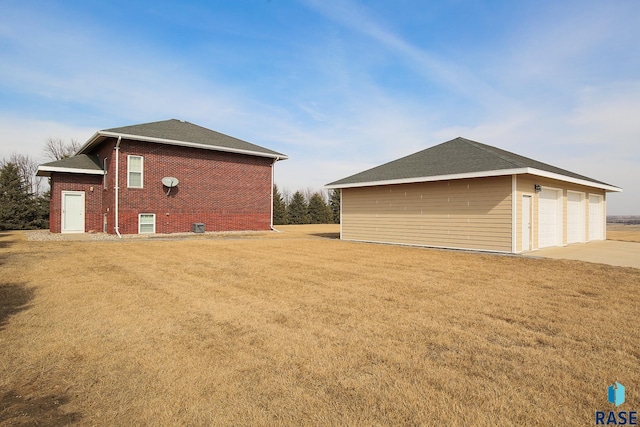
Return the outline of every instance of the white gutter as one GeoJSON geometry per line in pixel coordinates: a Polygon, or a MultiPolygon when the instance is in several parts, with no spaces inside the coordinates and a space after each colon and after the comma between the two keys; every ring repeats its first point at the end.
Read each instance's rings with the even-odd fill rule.
{"type": "Polygon", "coordinates": [[[115,148],[115,231],[119,238],[123,238],[122,237],[119,231],[119,154],[121,139],[123,138],[119,137],[118,138],[115,148]]]}

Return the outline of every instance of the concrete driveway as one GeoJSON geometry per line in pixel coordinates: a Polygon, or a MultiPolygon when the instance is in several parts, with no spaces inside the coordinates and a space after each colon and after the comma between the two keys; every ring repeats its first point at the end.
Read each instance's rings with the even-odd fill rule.
{"type": "Polygon", "coordinates": [[[525,256],[578,260],[612,265],[617,266],[640,268],[640,243],[607,240],[605,241],[596,241],[585,243],[580,243],[562,247],[545,248],[525,254],[525,256]]]}

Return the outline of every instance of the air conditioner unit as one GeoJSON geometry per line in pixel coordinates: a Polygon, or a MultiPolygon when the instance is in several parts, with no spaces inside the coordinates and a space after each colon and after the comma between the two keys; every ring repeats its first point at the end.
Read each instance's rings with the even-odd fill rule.
{"type": "Polygon", "coordinates": [[[203,223],[193,223],[192,228],[193,233],[204,233],[205,231],[205,224],[203,223]]]}

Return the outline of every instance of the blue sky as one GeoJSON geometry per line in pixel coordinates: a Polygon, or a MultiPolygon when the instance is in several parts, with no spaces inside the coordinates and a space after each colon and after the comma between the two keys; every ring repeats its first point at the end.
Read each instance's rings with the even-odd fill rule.
{"type": "Polygon", "coordinates": [[[173,118],[195,123],[285,153],[291,158],[276,166],[276,183],[290,190],[313,188],[459,136],[489,144],[622,187],[624,193],[609,193],[608,214],[640,214],[640,47],[640,0],[528,1],[485,2],[458,0],[429,2],[414,0],[377,1],[324,0],[132,1],[0,1],[0,159],[16,151],[43,160],[42,148],[48,137],[86,141],[96,130],[173,118]]]}

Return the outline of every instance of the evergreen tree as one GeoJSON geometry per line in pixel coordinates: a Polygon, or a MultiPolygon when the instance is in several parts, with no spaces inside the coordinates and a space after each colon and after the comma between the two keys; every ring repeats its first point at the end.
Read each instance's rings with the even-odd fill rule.
{"type": "Polygon", "coordinates": [[[51,190],[49,189],[44,193],[36,197],[36,201],[38,212],[38,222],[35,224],[36,228],[44,229],[48,229],[50,224],[49,225],[50,205],[50,200],[51,190]]]}
{"type": "Polygon", "coordinates": [[[334,189],[330,191],[329,200],[329,204],[332,214],[332,221],[337,224],[340,223],[341,218],[340,217],[341,193],[340,189],[334,189]]]}
{"type": "Polygon", "coordinates": [[[331,222],[332,213],[323,196],[319,192],[315,192],[310,198],[308,210],[309,218],[309,222],[312,224],[326,224],[331,222]]]}
{"type": "Polygon", "coordinates": [[[287,208],[282,195],[274,183],[273,190],[273,225],[282,225],[287,224],[287,208]]]}
{"type": "Polygon", "coordinates": [[[289,224],[308,224],[308,206],[305,200],[304,196],[301,191],[296,191],[292,197],[291,201],[287,207],[287,215],[289,224]]]}
{"type": "Polygon", "coordinates": [[[4,164],[0,169],[0,230],[30,229],[42,227],[42,219],[40,215],[37,199],[29,192],[29,186],[22,177],[18,166],[10,162],[4,164]]]}

